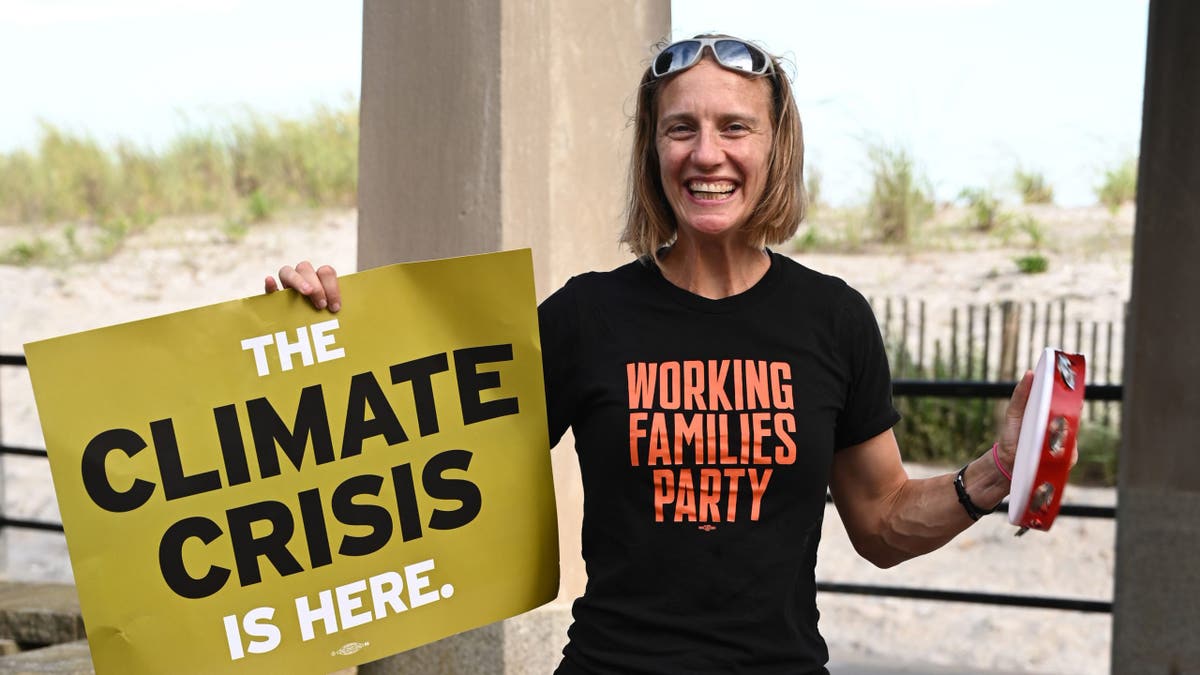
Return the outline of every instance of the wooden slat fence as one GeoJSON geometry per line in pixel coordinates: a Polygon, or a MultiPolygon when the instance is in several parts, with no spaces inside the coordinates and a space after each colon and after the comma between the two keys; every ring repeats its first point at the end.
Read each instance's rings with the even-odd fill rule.
{"type": "Polygon", "coordinates": [[[951,307],[948,317],[930,317],[925,301],[899,297],[869,298],[888,349],[894,378],[911,378],[1004,381],[1015,380],[1023,371],[1034,367],[1043,347],[1050,346],[1084,354],[1088,365],[1087,380],[1088,384],[1118,384],[1121,367],[1123,330],[1119,322],[1111,320],[1089,320],[1070,314],[1066,298],[1044,303],[1002,301],[951,307]]]}
{"type": "MultiPolygon", "coordinates": [[[[1123,321],[1088,318],[1073,310],[1067,298],[1043,302],[1002,301],[944,307],[933,313],[925,300],[902,297],[869,298],[888,351],[894,379],[997,381],[1014,381],[1026,370],[1034,367],[1043,347],[1049,346],[1084,354],[1087,360],[1086,384],[1119,384],[1121,378],[1123,321]]],[[[926,448],[966,446],[964,453],[974,452],[980,443],[990,445],[1005,402],[959,401],[940,406],[933,401],[919,401],[897,401],[902,413],[911,421],[896,428],[899,435],[910,434],[901,447],[916,447],[919,458],[926,448]]],[[[1103,435],[1113,447],[1119,435],[1120,403],[1116,401],[1088,401],[1083,416],[1089,432],[1103,435]]]]}

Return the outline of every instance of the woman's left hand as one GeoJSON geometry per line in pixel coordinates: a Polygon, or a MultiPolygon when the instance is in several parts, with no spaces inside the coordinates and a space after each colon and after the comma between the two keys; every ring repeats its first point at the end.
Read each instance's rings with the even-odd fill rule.
{"type": "Polygon", "coordinates": [[[1002,465],[1011,473],[1013,466],[1025,409],[1032,387],[1033,371],[1026,371],[1014,390],[1007,407],[999,441],[998,458],[1002,465]]]}
{"type": "MultiPolygon", "coordinates": [[[[1024,412],[1032,387],[1033,375],[1032,371],[1026,371],[1021,380],[1015,388],[1007,408],[997,450],[998,458],[1005,468],[1011,473],[1015,458],[1024,412]]],[[[1073,444],[1072,450],[1071,467],[1078,461],[1078,447],[1073,444]]]]}

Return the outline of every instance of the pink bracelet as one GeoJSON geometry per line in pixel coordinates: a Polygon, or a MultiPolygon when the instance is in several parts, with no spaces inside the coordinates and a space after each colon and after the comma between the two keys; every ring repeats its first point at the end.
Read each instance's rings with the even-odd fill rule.
{"type": "Polygon", "coordinates": [[[997,451],[998,449],[998,442],[993,445],[991,454],[997,468],[1006,479],[1010,481],[1012,480],[1011,472],[1007,471],[1003,466],[999,460],[997,451]]]}

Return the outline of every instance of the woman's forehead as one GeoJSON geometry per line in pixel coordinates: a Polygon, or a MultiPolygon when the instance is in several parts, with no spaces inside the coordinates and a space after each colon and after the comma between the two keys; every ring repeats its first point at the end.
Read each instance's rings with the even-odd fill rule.
{"type": "Polygon", "coordinates": [[[699,114],[730,113],[768,115],[770,108],[770,85],[766,78],[744,76],[719,66],[707,58],[686,71],[676,74],[657,91],[657,111],[659,119],[669,115],[693,113],[699,114]]]}

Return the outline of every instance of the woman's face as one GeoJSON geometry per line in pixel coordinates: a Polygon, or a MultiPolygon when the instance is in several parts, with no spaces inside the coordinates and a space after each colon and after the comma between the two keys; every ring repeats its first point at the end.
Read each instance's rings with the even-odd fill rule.
{"type": "Polygon", "coordinates": [[[750,79],[725,69],[707,58],[667,82],[658,93],[658,113],[656,141],[662,187],[675,215],[681,236],[692,234],[711,237],[733,236],[744,225],[763,194],[773,137],[769,83],[763,78],[750,79]]]}

